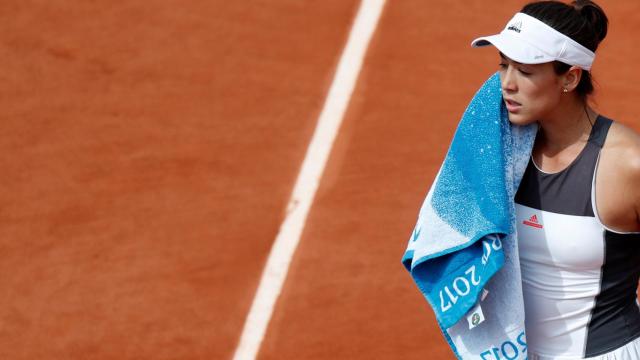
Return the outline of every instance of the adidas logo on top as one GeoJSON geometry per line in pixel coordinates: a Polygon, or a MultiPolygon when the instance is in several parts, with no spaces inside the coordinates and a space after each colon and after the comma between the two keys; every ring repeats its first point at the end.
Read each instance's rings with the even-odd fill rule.
{"type": "Polygon", "coordinates": [[[517,22],[510,24],[507,28],[507,30],[511,30],[516,32],[519,33],[521,32],[522,26],[522,21],[517,21],[517,22]]]}
{"type": "Polygon", "coordinates": [[[523,221],[523,224],[536,228],[542,229],[543,227],[543,225],[539,223],[536,215],[532,215],[528,220],[523,221]]]}

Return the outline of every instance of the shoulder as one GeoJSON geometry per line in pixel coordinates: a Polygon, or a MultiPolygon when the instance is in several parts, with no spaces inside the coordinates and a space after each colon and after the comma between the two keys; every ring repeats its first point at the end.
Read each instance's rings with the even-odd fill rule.
{"type": "Polygon", "coordinates": [[[626,170],[632,173],[640,173],[640,134],[633,129],[623,124],[615,122],[611,126],[603,150],[616,156],[619,161],[617,161],[618,165],[622,167],[620,170],[626,170]]]}
{"type": "Polygon", "coordinates": [[[606,152],[608,160],[614,162],[617,176],[629,186],[628,189],[640,200],[640,189],[637,185],[640,181],[640,134],[633,129],[621,123],[615,122],[611,126],[607,139],[603,148],[603,152],[606,152]]]}
{"type": "Polygon", "coordinates": [[[621,229],[625,231],[640,231],[640,179],[640,135],[633,129],[620,123],[614,122],[609,130],[603,147],[600,153],[600,159],[597,172],[597,181],[598,185],[596,190],[603,194],[598,201],[599,212],[604,222],[612,228],[621,229]]]}

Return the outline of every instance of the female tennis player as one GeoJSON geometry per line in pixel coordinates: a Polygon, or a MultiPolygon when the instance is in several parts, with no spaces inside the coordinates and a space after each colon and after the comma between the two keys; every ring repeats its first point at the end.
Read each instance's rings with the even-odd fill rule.
{"type": "Polygon", "coordinates": [[[515,124],[538,123],[539,128],[531,158],[516,196],[516,207],[529,359],[640,359],[640,311],[635,297],[640,273],[640,136],[631,129],[596,112],[587,102],[593,89],[590,71],[597,47],[607,34],[608,20],[602,9],[592,1],[574,1],[570,5],[557,1],[542,1],[528,4],[510,20],[500,34],[474,39],[473,46],[494,45],[499,51],[499,67],[503,96],[510,121],[515,124]]]}

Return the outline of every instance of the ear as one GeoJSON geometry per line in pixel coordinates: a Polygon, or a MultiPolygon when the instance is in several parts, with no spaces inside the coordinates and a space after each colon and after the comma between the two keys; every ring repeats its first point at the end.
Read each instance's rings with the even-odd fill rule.
{"type": "Polygon", "coordinates": [[[562,75],[562,85],[563,89],[567,89],[568,92],[573,91],[578,85],[580,81],[582,74],[583,69],[575,66],[571,66],[571,67],[566,73],[562,75]]]}

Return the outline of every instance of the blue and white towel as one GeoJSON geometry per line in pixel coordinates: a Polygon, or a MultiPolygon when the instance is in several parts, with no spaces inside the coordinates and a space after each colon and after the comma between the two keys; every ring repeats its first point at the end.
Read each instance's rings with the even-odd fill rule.
{"type": "Polygon", "coordinates": [[[446,157],[420,211],[418,220],[402,261],[433,309],[442,332],[458,358],[490,360],[507,359],[527,359],[526,340],[524,330],[524,312],[516,234],[514,197],[529,160],[537,129],[537,125],[517,126],[509,122],[502,98],[499,76],[494,73],[475,95],[462,117],[446,157]]]}

